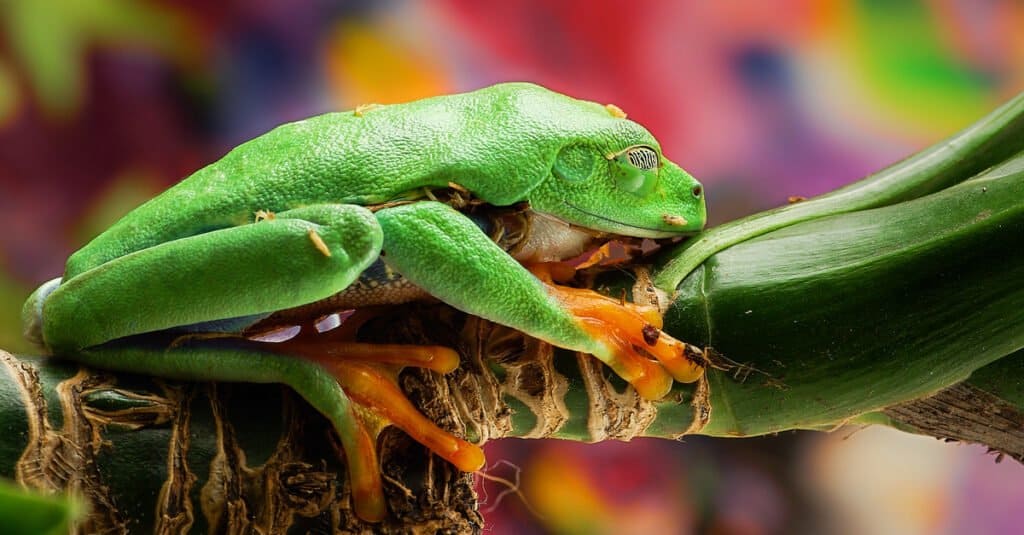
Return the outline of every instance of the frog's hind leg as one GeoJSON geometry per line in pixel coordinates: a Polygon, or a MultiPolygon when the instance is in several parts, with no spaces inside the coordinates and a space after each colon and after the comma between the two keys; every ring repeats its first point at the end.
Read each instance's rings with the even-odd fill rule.
{"type": "MultiPolygon", "coordinates": [[[[480,448],[442,429],[420,413],[398,386],[398,376],[404,367],[417,367],[444,374],[454,371],[460,364],[459,354],[449,347],[430,345],[373,343],[358,342],[361,327],[368,321],[380,315],[384,308],[372,307],[336,312],[337,323],[325,321],[328,316],[317,315],[319,308],[313,306],[306,320],[282,324],[276,316],[251,327],[245,334],[250,340],[273,341],[264,345],[267,350],[316,362],[330,372],[360,409],[368,424],[372,424],[374,437],[386,426],[394,425],[460,470],[469,472],[478,470],[484,465],[484,454],[480,448]]],[[[300,307],[294,317],[305,316],[300,307]]]]}
{"type": "Polygon", "coordinates": [[[77,362],[98,367],[115,368],[123,371],[190,380],[285,384],[293,389],[331,422],[339,437],[346,458],[356,513],[362,519],[373,522],[382,520],[386,512],[378,459],[377,438],[384,426],[394,425],[463,472],[480,470],[485,461],[481,448],[442,429],[421,414],[398,387],[397,375],[404,366],[415,366],[447,374],[459,365],[459,355],[449,347],[360,343],[338,340],[339,333],[297,337],[281,342],[261,342],[234,336],[178,336],[167,333],[120,340],[80,352],[76,357],[77,362]]]}
{"type": "Polygon", "coordinates": [[[265,350],[267,345],[238,338],[189,339],[173,345],[169,339],[154,336],[127,341],[119,341],[83,351],[76,356],[76,361],[92,366],[110,368],[110,361],[119,362],[117,369],[127,372],[190,380],[260,383],[280,383],[289,386],[329,420],[336,431],[346,458],[356,513],[362,519],[373,522],[382,520],[386,514],[376,444],[352,401],[332,372],[311,360],[278,354],[265,350]]]}
{"type": "Polygon", "coordinates": [[[398,386],[397,377],[402,368],[409,366],[429,369],[444,374],[452,371],[459,366],[459,355],[448,347],[327,341],[315,337],[298,337],[279,344],[280,351],[316,362],[332,373],[349,397],[360,406],[375,416],[378,429],[388,425],[394,425],[460,470],[470,472],[480,470],[486,461],[480,448],[442,429],[421,414],[412,404],[398,386]]]}

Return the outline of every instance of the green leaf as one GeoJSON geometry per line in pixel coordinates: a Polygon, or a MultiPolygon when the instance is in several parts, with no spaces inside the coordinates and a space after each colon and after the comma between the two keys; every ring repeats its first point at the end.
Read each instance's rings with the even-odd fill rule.
{"type": "Polygon", "coordinates": [[[1024,150],[1024,92],[978,122],[956,135],[912,156],[901,162],[848,186],[806,201],[763,212],[710,229],[671,252],[655,279],[656,286],[668,290],[677,287],[685,276],[717,251],[768,232],[801,222],[832,215],[890,205],[932,193],[970,178],[1024,150]]]}
{"type": "Polygon", "coordinates": [[[3,533],[10,535],[59,535],[68,533],[72,522],[83,515],[82,505],[76,500],[52,496],[45,496],[27,491],[10,483],[0,481],[0,523],[3,533]]]}

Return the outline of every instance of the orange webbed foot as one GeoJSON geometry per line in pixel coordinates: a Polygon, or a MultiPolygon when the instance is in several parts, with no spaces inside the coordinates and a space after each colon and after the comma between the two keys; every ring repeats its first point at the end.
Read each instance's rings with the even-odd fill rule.
{"type": "Polygon", "coordinates": [[[460,470],[469,472],[481,469],[486,461],[482,449],[442,429],[419,412],[400,389],[397,382],[399,372],[406,366],[425,368],[441,373],[451,372],[459,366],[459,355],[452,349],[440,346],[359,343],[350,341],[359,325],[366,319],[357,317],[348,328],[343,327],[323,333],[306,327],[299,336],[274,344],[275,351],[315,362],[333,376],[353,405],[351,424],[339,433],[347,460],[357,515],[368,521],[381,521],[386,512],[378,460],[376,437],[385,426],[394,425],[460,470]]]}
{"type": "Polygon", "coordinates": [[[619,376],[634,386],[639,394],[646,399],[659,399],[669,392],[673,380],[685,383],[695,382],[704,374],[705,362],[703,351],[695,346],[678,340],[661,331],[662,317],[654,307],[618,301],[591,290],[562,286],[554,283],[550,266],[539,265],[529,267],[547,287],[549,292],[578,319],[582,327],[593,337],[609,346],[612,354],[604,360],[619,376]]]}

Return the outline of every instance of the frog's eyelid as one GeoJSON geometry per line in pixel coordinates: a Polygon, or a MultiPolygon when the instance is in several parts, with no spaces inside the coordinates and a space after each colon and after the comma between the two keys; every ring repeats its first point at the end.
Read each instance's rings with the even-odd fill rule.
{"type": "Polygon", "coordinates": [[[608,160],[612,160],[624,154],[632,165],[642,170],[648,171],[656,169],[660,166],[660,158],[655,150],[651,147],[643,145],[635,145],[627,148],[619,152],[606,154],[605,156],[608,160]]]}
{"type": "Polygon", "coordinates": [[[638,147],[627,151],[626,156],[631,163],[638,168],[644,170],[652,170],[658,167],[658,155],[652,150],[645,147],[638,147]]]}

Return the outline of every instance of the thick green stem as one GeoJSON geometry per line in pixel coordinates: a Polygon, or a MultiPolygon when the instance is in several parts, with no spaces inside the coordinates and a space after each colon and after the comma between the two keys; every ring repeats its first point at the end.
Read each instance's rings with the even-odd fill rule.
{"type": "MultiPolygon", "coordinates": [[[[503,437],[558,437],[589,441],[650,436],[674,438],[688,431],[719,436],[748,436],[794,429],[828,429],[850,421],[882,423],[939,436],[978,441],[1019,457],[1024,447],[1024,195],[1024,95],[956,137],[861,182],[819,198],[724,225],[663,256],[654,281],[673,294],[664,329],[677,338],[712,347],[712,366],[703,385],[679,385],[661,402],[644,401],[590,357],[559,351],[510,329],[464,315],[440,304],[396,307],[366,325],[360,334],[370,341],[441,344],[459,349],[464,365],[446,377],[411,369],[402,375],[401,385],[430,417],[479,441],[503,437]]],[[[1,354],[0,421],[9,437],[0,442],[0,474],[39,491],[66,490],[84,498],[92,509],[82,531],[264,530],[367,529],[352,515],[337,452],[327,422],[280,387],[183,383],[79,370],[78,366],[1,354]]],[[[395,431],[381,436],[391,518],[375,529],[386,532],[481,529],[469,478],[454,473],[395,431]]],[[[650,298],[650,285],[640,269],[606,272],[595,287],[617,297],[623,287],[650,298]]]]}
{"type": "Polygon", "coordinates": [[[1024,182],[1024,158],[1015,158],[978,177],[932,195],[886,207],[807,221],[743,242],[712,256],[683,282],[666,319],[669,333],[713,348],[733,374],[715,370],[710,373],[714,416],[703,432],[714,435],[755,435],[795,428],[818,428],[836,425],[855,416],[926,396],[968,378],[974,371],[1024,347],[1024,182]]]}

